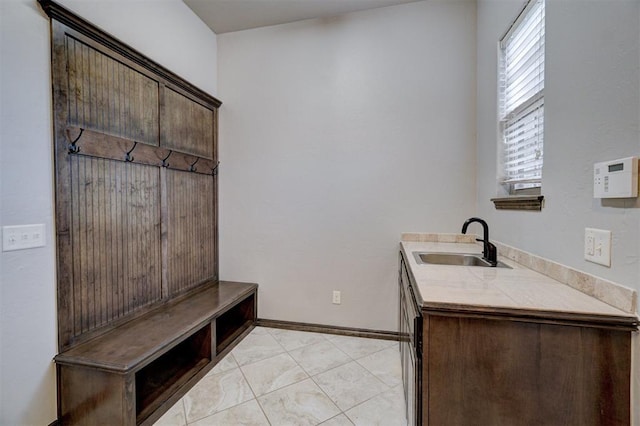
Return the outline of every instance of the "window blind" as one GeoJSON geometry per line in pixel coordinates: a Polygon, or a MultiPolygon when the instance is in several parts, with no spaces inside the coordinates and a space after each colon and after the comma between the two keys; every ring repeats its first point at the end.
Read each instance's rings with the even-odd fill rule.
{"type": "Polygon", "coordinates": [[[500,179],[502,183],[511,185],[513,189],[541,186],[543,158],[544,100],[544,42],[545,28],[544,24],[545,10],[544,0],[531,0],[503,38],[500,43],[499,107],[500,115],[500,127],[502,138],[502,175],[500,179]]]}

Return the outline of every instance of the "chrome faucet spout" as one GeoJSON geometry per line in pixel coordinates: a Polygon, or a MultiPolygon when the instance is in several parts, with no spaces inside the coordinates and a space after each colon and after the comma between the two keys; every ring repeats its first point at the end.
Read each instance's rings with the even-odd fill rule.
{"type": "Polygon", "coordinates": [[[483,258],[489,262],[493,265],[497,265],[497,250],[495,246],[489,240],[489,228],[487,223],[482,218],[473,217],[466,220],[463,225],[461,233],[466,234],[468,226],[472,223],[477,222],[481,224],[483,228],[483,239],[477,239],[477,241],[483,242],[483,258]]]}

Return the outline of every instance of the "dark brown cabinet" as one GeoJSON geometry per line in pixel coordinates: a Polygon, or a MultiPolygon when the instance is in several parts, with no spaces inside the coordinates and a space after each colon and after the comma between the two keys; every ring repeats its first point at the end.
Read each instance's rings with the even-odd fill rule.
{"type": "Polygon", "coordinates": [[[400,326],[403,375],[407,405],[407,417],[410,425],[555,425],[629,425],[631,409],[630,382],[631,352],[631,332],[638,327],[630,318],[575,317],[557,314],[515,310],[508,312],[488,309],[478,312],[458,306],[441,306],[423,303],[419,293],[414,295],[415,281],[401,253],[400,258],[400,326]],[[415,317],[419,322],[412,330],[411,307],[416,301],[420,303],[420,310],[415,317]]]}

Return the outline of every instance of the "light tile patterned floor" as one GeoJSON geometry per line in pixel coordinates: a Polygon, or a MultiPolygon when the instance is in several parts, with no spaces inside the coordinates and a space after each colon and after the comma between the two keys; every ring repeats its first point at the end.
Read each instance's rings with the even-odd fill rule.
{"type": "Polygon", "coordinates": [[[157,422],[156,426],[214,425],[227,426],[245,425],[300,426],[306,425],[343,426],[406,426],[398,342],[315,333],[257,327],[157,422]]]}

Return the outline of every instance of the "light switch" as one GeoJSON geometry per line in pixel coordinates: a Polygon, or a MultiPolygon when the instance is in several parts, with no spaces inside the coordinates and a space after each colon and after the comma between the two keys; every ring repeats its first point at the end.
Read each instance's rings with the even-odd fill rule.
{"type": "Polygon", "coordinates": [[[589,228],[585,228],[585,241],[584,258],[588,261],[610,267],[611,265],[611,231],[589,228]]]}
{"type": "Polygon", "coordinates": [[[3,226],[2,232],[3,244],[3,251],[9,251],[25,249],[38,247],[42,247],[46,245],[45,230],[45,224],[33,224],[31,225],[7,226],[3,226]]]}

